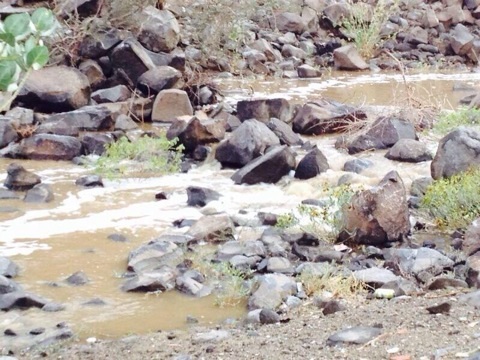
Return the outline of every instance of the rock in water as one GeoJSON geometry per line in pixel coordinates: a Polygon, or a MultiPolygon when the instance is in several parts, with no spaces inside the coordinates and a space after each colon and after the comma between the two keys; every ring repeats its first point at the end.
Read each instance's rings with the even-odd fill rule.
{"type": "Polygon", "coordinates": [[[40,177],[37,175],[27,170],[22,166],[16,163],[13,163],[8,166],[7,171],[7,177],[4,183],[5,187],[11,190],[22,191],[28,190],[32,188],[37,184],[41,183],[40,177]]]}

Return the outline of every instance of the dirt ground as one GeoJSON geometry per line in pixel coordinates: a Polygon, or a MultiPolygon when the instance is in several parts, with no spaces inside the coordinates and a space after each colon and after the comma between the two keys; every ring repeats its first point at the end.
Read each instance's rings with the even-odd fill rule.
{"type": "Polygon", "coordinates": [[[168,332],[161,332],[109,341],[98,340],[91,345],[85,341],[75,340],[22,354],[14,354],[19,359],[124,359],[175,359],[179,360],[196,359],[374,359],[408,360],[419,359],[467,359],[480,350],[480,314],[478,310],[457,301],[461,293],[454,290],[442,290],[415,297],[397,298],[392,300],[380,299],[366,300],[364,296],[358,299],[346,301],[347,310],[326,316],[310,302],[291,312],[284,315],[282,323],[270,325],[254,325],[241,322],[229,325],[222,324],[211,328],[192,327],[187,330],[168,332]],[[374,326],[383,328],[383,334],[363,345],[356,344],[331,346],[327,345],[329,335],[352,326],[374,326]],[[201,342],[195,341],[196,335],[216,329],[226,330],[229,334],[226,339],[219,341],[201,342]],[[425,308],[448,301],[452,305],[449,313],[432,315],[425,308]]]}

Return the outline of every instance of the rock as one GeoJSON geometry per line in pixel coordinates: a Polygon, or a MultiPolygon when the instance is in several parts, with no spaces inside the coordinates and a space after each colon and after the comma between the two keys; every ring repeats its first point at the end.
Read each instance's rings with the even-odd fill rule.
{"type": "Polygon", "coordinates": [[[148,96],[155,95],[159,93],[162,90],[174,88],[180,88],[183,83],[181,80],[182,78],[182,73],[176,69],[172,67],[168,66],[159,66],[152,69],[148,70],[139,77],[137,81],[137,88],[143,93],[148,96]]]}
{"type": "Polygon", "coordinates": [[[346,161],[343,167],[343,171],[350,172],[358,173],[359,174],[364,170],[372,166],[373,162],[367,159],[354,159],[346,161]]]}
{"type": "Polygon", "coordinates": [[[480,133],[465,127],[459,127],[448,134],[440,140],[436,154],[431,164],[431,174],[433,179],[439,179],[445,177],[450,177],[468,169],[473,165],[480,166],[480,133]]]}
{"type": "Polygon", "coordinates": [[[223,242],[232,239],[235,231],[233,222],[227,214],[219,214],[217,215],[211,215],[203,216],[192,225],[188,231],[187,235],[198,241],[214,242],[223,242]]]}
{"type": "Polygon", "coordinates": [[[192,341],[193,345],[194,344],[217,343],[222,341],[225,340],[230,337],[230,333],[228,331],[222,330],[211,330],[208,332],[202,333],[198,333],[193,336],[192,341]]]}
{"type": "Polygon", "coordinates": [[[237,129],[233,131],[229,139],[222,142],[217,148],[215,154],[215,159],[224,166],[236,168],[241,167],[245,165],[254,159],[265,153],[266,149],[271,146],[279,144],[279,138],[264,124],[254,119],[243,121],[237,129]]]}
{"type": "Polygon", "coordinates": [[[0,275],[0,295],[9,293],[21,290],[19,285],[14,281],[7,277],[2,275],[0,275]]]}
{"type": "Polygon", "coordinates": [[[387,269],[375,267],[366,269],[360,270],[353,272],[354,277],[360,281],[365,283],[373,288],[378,288],[382,286],[386,283],[397,280],[397,276],[391,271],[387,269]]]}
{"type": "Polygon", "coordinates": [[[323,315],[326,316],[333,314],[337,312],[344,311],[346,310],[346,306],[336,300],[321,300],[317,303],[314,298],[314,302],[316,306],[322,310],[323,315]]]}
{"type": "Polygon", "coordinates": [[[298,164],[295,173],[295,178],[302,179],[309,179],[314,177],[321,173],[325,172],[330,168],[327,160],[324,154],[316,147],[310,151],[304,157],[298,164]]]}
{"type": "Polygon", "coordinates": [[[45,67],[31,73],[27,79],[18,96],[16,101],[21,102],[25,107],[45,112],[57,112],[68,111],[78,109],[88,104],[90,99],[90,85],[87,77],[75,68],[63,66],[52,66],[45,67]],[[62,78],[62,82],[57,80],[62,78]]]}
{"type": "Polygon", "coordinates": [[[438,290],[450,288],[468,288],[468,284],[465,281],[448,277],[438,277],[429,283],[427,288],[430,290],[438,290]]]}
{"type": "Polygon", "coordinates": [[[278,119],[286,123],[290,122],[292,115],[292,109],[290,104],[286,99],[280,98],[275,98],[271,99],[240,100],[237,104],[237,115],[241,122],[251,119],[255,119],[266,124],[272,117],[278,119]]]}
{"type": "Polygon", "coordinates": [[[122,74],[121,76],[126,84],[124,85],[129,85],[133,88],[137,82],[138,78],[149,69],[153,69],[156,65],[145,48],[136,40],[132,38],[128,38],[116,46],[111,52],[109,56],[110,58],[111,65],[115,70],[116,73],[122,74]]]}
{"type": "Polygon", "coordinates": [[[99,155],[99,156],[104,154],[108,145],[113,143],[115,141],[114,137],[110,134],[100,133],[85,133],[82,138],[81,141],[85,155],[99,155]]]}
{"type": "Polygon", "coordinates": [[[9,278],[13,278],[17,276],[19,271],[19,269],[18,265],[6,257],[0,256],[0,276],[3,276],[9,278]]]}
{"type": "Polygon", "coordinates": [[[213,190],[201,187],[193,186],[187,187],[187,206],[195,206],[202,207],[211,201],[220,199],[221,194],[213,190]]]}
{"type": "Polygon", "coordinates": [[[355,45],[349,44],[336,49],[333,52],[334,63],[336,68],[342,70],[364,70],[369,68],[368,64],[365,61],[358,52],[355,45]]]}
{"type": "Polygon", "coordinates": [[[475,219],[471,224],[466,230],[462,244],[462,249],[465,254],[469,256],[473,255],[480,250],[480,218],[475,219]]]}
{"type": "Polygon", "coordinates": [[[167,138],[170,139],[178,138],[180,143],[184,146],[185,152],[190,153],[194,152],[197,147],[213,143],[216,143],[223,139],[225,135],[225,128],[223,120],[210,119],[202,120],[195,116],[193,116],[188,120],[178,119],[174,120],[167,132],[167,138]]]}
{"type": "Polygon", "coordinates": [[[49,302],[42,307],[42,311],[49,312],[57,312],[65,310],[65,306],[62,304],[57,303],[53,302],[49,302]]]}
{"type": "Polygon", "coordinates": [[[25,139],[21,141],[18,151],[19,156],[35,160],[71,160],[76,157],[81,155],[82,146],[80,141],[76,138],[68,136],[44,134],[39,134],[25,139]]]}
{"type": "Polygon", "coordinates": [[[330,336],[327,340],[327,346],[334,346],[340,343],[355,344],[363,344],[367,343],[377,337],[381,335],[384,331],[380,328],[374,327],[367,327],[360,326],[354,327],[348,329],[342,330],[330,336]]]}
{"type": "Polygon", "coordinates": [[[76,126],[72,126],[64,121],[60,119],[60,120],[53,122],[45,122],[39,125],[34,132],[34,135],[42,134],[65,135],[63,136],[79,137],[80,131],[76,126]]]}
{"type": "Polygon", "coordinates": [[[408,280],[401,277],[396,277],[398,278],[394,281],[385,282],[379,289],[389,289],[394,291],[394,295],[395,297],[407,295],[408,296],[417,294],[421,291],[416,284],[416,280],[408,280]]]}
{"type": "Polygon", "coordinates": [[[76,286],[79,286],[84,285],[90,282],[90,281],[86,274],[82,271],[77,271],[71,275],[65,280],[68,284],[76,286]]]}
{"type": "Polygon", "coordinates": [[[444,314],[449,313],[451,308],[451,304],[447,302],[445,302],[438,305],[431,306],[426,308],[427,311],[431,314],[444,314]]]}
{"type": "Polygon", "coordinates": [[[258,241],[238,241],[234,240],[232,241],[228,241],[221,245],[218,250],[216,255],[216,259],[220,261],[228,261],[233,257],[239,255],[243,255],[247,257],[254,257],[256,256],[261,257],[265,257],[266,253],[265,248],[262,242],[258,241]]]}
{"type": "Polygon", "coordinates": [[[134,277],[129,279],[122,285],[121,289],[126,292],[144,292],[167,291],[172,290],[175,286],[175,280],[177,275],[177,271],[166,265],[165,265],[150,271],[144,271],[134,277]]]}
{"type": "Polygon", "coordinates": [[[88,59],[80,63],[78,67],[79,71],[85,75],[88,79],[91,89],[97,89],[101,87],[105,83],[106,79],[101,67],[95,60],[88,59]]]}
{"type": "Polygon", "coordinates": [[[34,125],[35,121],[34,117],[34,113],[32,109],[23,108],[23,107],[16,106],[5,113],[5,117],[13,120],[14,123],[20,125],[34,125]]]}
{"type": "Polygon", "coordinates": [[[36,185],[41,183],[41,180],[39,176],[27,170],[22,166],[16,163],[11,163],[7,168],[7,177],[4,182],[4,186],[8,189],[18,191],[24,191],[32,188],[36,185]]]}
{"type": "Polygon", "coordinates": [[[120,243],[128,242],[128,238],[124,235],[116,233],[114,233],[109,235],[108,234],[107,239],[108,239],[115,242],[122,242],[120,243]]]}
{"type": "Polygon", "coordinates": [[[295,280],[283,274],[268,274],[256,277],[255,289],[250,297],[248,301],[248,308],[251,310],[260,308],[263,309],[268,309],[275,310],[288,296],[293,295],[297,292],[297,286],[295,280]]]}
{"type": "Polygon", "coordinates": [[[152,114],[152,121],[167,122],[171,122],[178,117],[186,115],[193,116],[193,109],[187,94],[185,91],[176,89],[167,89],[159,92],[156,97],[153,105],[152,114]]]}
{"type": "Polygon", "coordinates": [[[123,85],[118,85],[116,86],[97,90],[91,94],[91,98],[98,104],[107,103],[113,103],[126,101],[132,97],[132,93],[127,86],[123,85]]]}
{"type": "Polygon", "coordinates": [[[176,289],[186,294],[191,295],[197,297],[204,297],[210,295],[212,291],[212,288],[201,283],[190,276],[186,274],[179,276],[176,280],[176,289]]]}
{"type": "Polygon", "coordinates": [[[115,121],[114,130],[120,130],[126,132],[130,130],[133,130],[138,129],[139,126],[137,124],[132,118],[126,115],[122,114],[120,114],[115,121]]]}
{"type": "Polygon", "coordinates": [[[291,151],[286,145],[272,147],[266,154],[253,160],[243,167],[235,172],[231,177],[235,184],[255,184],[263,182],[266,183],[277,183],[282,177],[286,175],[295,168],[295,157],[291,151]]]}
{"type": "Polygon", "coordinates": [[[55,123],[60,121],[70,127],[76,128],[81,131],[93,131],[112,130],[115,122],[114,119],[114,115],[110,109],[103,105],[95,105],[93,106],[85,106],[80,109],[72,111],[54,114],[45,119],[44,123],[55,123]]]}
{"type": "Polygon", "coordinates": [[[24,202],[31,203],[48,203],[54,200],[54,196],[53,191],[50,185],[46,184],[36,184],[33,188],[28,190],[23,200],[24,202]]]}
{"type": "Polygon", "coordinates": [[[366,114],[362,111],[350,106],[328,99],[322,99],[314,102],[308,102],[299,109],[293,120],[293,131],[300,134],[311,135],[318,135],[337,132],[343,130],[346,125],[351,122],[366,118],[366,114]]]}
{"type": "Polygon", "coordinates": [[[433,183],[433,179],[430,177],[422,177],[414,180],[412,182],[410,190],[410,195],[419,197],[423,197],[425,194],[427,190],[428,186],[429,186],[433,183]]]}
{"type": "Polygon", "coordinates": [[[98,59],[104,56],[108,55],[109,51],[111,50],[122,41],[121,39],[122,35],[121,31],[115,28],[111,28],[107,30],[101,29],[88,34],[84,37],[82,39],[79,45],[78,51],[78,55],[82,58],[91,59],[98,59]]]}
{"type": "Polygon", "coordinates": [[[384,245],[388,242],[397,241],[401,241],[407,234],[410,230],[409,214],[406,191],[402,180],[396,171],[391,171],[384,177],[376,187],[359,192],[353,196],[349,207],[342,210],[344,218],[344,226],[338,238],[357,244],[364,244],[377,246],[384,245]]]}
{"type": "Polygon", "coordinates": [[[266,268],[268,272],[275,273],[292,274],[294,273],[294,269],[292,265],[288,259],[281,257],[272,257],[267,260],[267,264],[266,268]]]}
{"type": "Polygon", "coordinates": [[[12,292],[6,294],[0,295],[0,310],[7,311],[17,308],[23,309],[27,309],[33,307],[42,308],[47,302],[46,300],[36,295],[19,290],[12,292]]]}
{"type": "Polygon", "coordinates": [[[281,33],[290,32],[297,34],[302,34],[305,30],[306,25],[304,22],[303,18],[299,15],[295,13],[289,12],[282,12],[275,16],[273,20],[274,28],[278,29],[281,33]]]}
{"type": "Polygon", "coordinates": [[[159,10],[152,6],[146,6],[139,16],[140,26],[138,36],[138,40],[149,50],[155,52],[169,52],[175,49],[180,39],[180,27],[174,15],[169,10],[159,10]]]}
{"type": "Polygon", "coordinates": [[[281,144],[290,145],[288,146],[297,145],[303,145],[303,140],[297,134],[293,132],[292,127],[286,123],[276,118],[270,118],[267,124],[267,127],[274,132],[279,139],[281,144]]]}
{"type": "Polygon", "coordinates": [[[37,327],[39,328],[35,328],[29,331],[29,334],[34,335],[40,335],[44,333],[46,329],[43,327],[37,327]]]}
{"type": "Polygon", "coordinates": [[[0,149],[5,147],[9,144],[18,140],[18,135],[14,127],[10,122],[6,120],[0,119],[0,149]]]}
{"type": "Polygon", "coordinates": [[[103,187],[104,185],[101,176],[97,175],[86,175],[79,178],[75,181],[75,185],[80,186],[82,186],[88,188],[99,187],[103,187]]]}
{"type": "Polygon", "coordinates": [[[159,238],[151,241],[131,251],[128,258],[127,270],[139,273],[156,270],[165,266],[175,267],[183,261],[183,251],[173,242],[159,238]]]}
{"type": "Polygon", "coordinates": [[[471,51],[473,46],[474,40],[474,36],[470,32],[468,28],[461,24],[457,24],[452,32],[452,36],[450,44],[455,54],[460,55],[464,55],[471,51]]]}
{"type": "Polygon", "coordinates": [[[303,64],[297,68],[298,76],[301,78],[317,78],[322,76],[322,72],[318,69],[306,64],[303,64]]]}
{"type": "Polygon", "coordinates": [[[274,311],[270,309],[261,309],[260,313],[259,314],[259,320],[261,324],[275,324],[280,322],[280,316],[274,311]]]}
{"type": "Polygon", "coordinates": [[[427,148],[426,144],[416,140],[412,139],[399,139],[393,146],[386,154],[385,156],[387,159],[400,161],[407,162],[411,162],[415,163],[432,160],[433,157],[427,148]]]}
{"type": "Polygon", "coordinates": [[[460,295],[459,298],[459,302],[461,303],[465,303],[478,309],[480,308],[480,290],[476,290],[469,293],[460,295]]]}
{"type": "Polygon", "coordinates": [[[13,191],[8,190],[0,188],[0,200],[17,199],[21,198],[20,197],[18,194],[13,191]]]}

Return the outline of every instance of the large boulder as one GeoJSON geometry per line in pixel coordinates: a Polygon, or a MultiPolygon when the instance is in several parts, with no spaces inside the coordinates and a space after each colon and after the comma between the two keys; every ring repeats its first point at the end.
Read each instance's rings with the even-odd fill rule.
{"type": "Polygon", "coordinates": [[[389,242],[396,241],[400,241],[407,235],[410,230],[409,214],[406,190],[402,180],[396,171],[391,171],[384,177],[376,187],[362,191],[354,195],[348,207],[343,209],[344,224],[339,239],[355,244],[365,244],[378,246],[385,245],[389,242]]]}
{"type": "Polygon", "coordinates": [[[286,32],[292,32],[298,34],[302,34],[305,30],[306,25],[303,19],[299,14],[291,12],[283,12],[275,16],[273,20],[273,26],[279,31],[283,33],[286,32]]]}
{"type": "Polygon", "coordinates": [[[264,155],[253,160],[243,167],[235,172],[231,177],[235,184],[246,184],[269,183],[277,183],[283,176],[288,175],[290,171],[294,169],[296,164],[295,157],[291,150],[285,145],[273,147],[264,155]]]}
{"type": "Polygon", "coordinates": [[[295,133],[290,125],[276,118],[271,118],[267,124],[268,128],[274,132],[279,139],[281,144],[290,145],[288,146],[295,145],[302,145],[303,141],[299,135],[295,133]]]}
{"type": "Polygon", "coordinates": [[[0,276],[5,276],[3,277],[11,278],[16,277],[19,271],[19,269],[18,265],[9,259],[5,257],[0,257],[0,276]]]}
{"type": "Polygon", "coordinates": [[[323,172],[327,171],[330,167],[329,166],[328,161],[324,154],[316,147],[305,155],[303,159],[298,163],[295,173],[295,178],[302,179],[307,179],[312,178],[323,172]]]}
{"type": "Polygon", "coordinates": [[[232,240],[235,229],[232,219],[226,214],[218,214],[214,215],[206,215],[197,220],[190,228],[186,234],[197,241],[202,241],[215,243],[216,242],[222,242],[232,240]]]}
{"type": "Polygon", "coordinates": [[[24,202],[31,203],[47,203],[53,201],[54,197],[53,190],[49,184],[36,184],[33,188],[28,190],[24,198],[24,202]]]}
{"type": "Polygon", "coordinates": [[[29,75],[24,85],[20,91],[16,101],[22,103],[24,107],[32,108],[38,111],[51,112],[58,112],[74,110],[82,107],[88,104],[90,100],[90,86],[88,78],[78,70],[72,67],[60,66],[52,66],[43,68],[33,72],[29,75]]]}
{"type": "Polygon", "coordinates": [[[119,73],[126,85],[135,86],[139,77],[148,70],[156,67],[156,65],[149,55],[146,49],[136,40],[132,38],[128,38],[120,43],[111,51],[110,56],[111,64],[115,72],[119,73]]]}
{"type": "Polygon", "coordinates": [[[162,292],[172,290],[175,286],[175,280],[178,273],[175,269],[165,265],[153,270],[143,272],[129,279],[122,285],[121,289],[126,292],[151,292],[160,291],[162,292]]]}
{"type": "Polygon", "coordinates": [[[220,198],[221,194],[213,190],[207,188],[195,186],[189,186],[187,189],[187,206],[195,206],[202,207],[211,201],[217,200],[220,198]]]}
{"type": "Polygon", "coordinates": [[[437,179],[445,177],[450,177],[466,170],[473,166],[480,166],[480,133],[471,129],[464,127],[459,127],[441,139],[435,156],[431,164],[431,172],[432,178],[437,179]]]}
{"type": "Polygon", "coordinates": [[[0,310],[6,311],[18,308],[22,309],[26,309],[34,307],[41,308],[48,303],[48,301],[36,295],[22,291],[23,290],[19,290],[0,295],[0,310]]]}
{"type": "Polygon", "coordinates": [[[464,55],[471,51],[474,43],[475,38],[467,27],[461,24],[457,24],[453,30],[450,44],[455,54],[463,56],[464,55]]]}
{"type": "Polygon", "coordinates": [[[12,142],[14,142],[18,140],[18,135],[14,127],[8,118],[0,118],[0,149],[5,147],[12,142]]]}
{"type": "Polygon", "coordinates": [[[170,241],[153,240],[148,243],[140,246],[132,251],[129,255],[127,269],[136,273],[140,273],[159,269],[167,265],[173,267],[177,266],[183,259],[183,251],[174,243],[170,241]]]}
{"type": "Polygon", "coordinates": [[[188,115],[193,115],[193,108],[187,93],[185,91],[177,89],[166,89],[159,92],[155,98],[152,111],[152,121],[167,122],[172,122],[178,117],[188,115]]]}
{"type": "Polygon", "coordinates": [[[425,143],[412,139],[401,139],[384,155],[387,159],[400,161],[407,162],[411,162],[415,163],[432,160],[432,156],[427,147],[425,143]]]}
{"type": "Polygon", "coordinates": [[[44,134],[39,134],[22,140],[18,149],[17,156],[36,160],[71,160],[75,157],[80,156],[82,152],[82,144],[77,138],[68,136],[44,134]]]}
{"type": "Polygon", "coordinates": [[[236,168],[241,167],[245,165],[252,160],[265,153],[266,149],[271,146],[281,143],[278,138],[265,124],[254,119],[250,119],[243,122],[237,129],[233,131],[229,139],[222,142],[216,149],[215,158],[224,166],[236,168]]]}
{"type": "Polygon", "coordinates": [[[40,176],[31,172],[27,170],[22,166],[16,163],[11,163],[7,168],[7,177],[4,182],[4,185],[7,189],[19,191],[24,191],[32,188],[41,182],[40,176]]]}
{"type": "Polygon", "coordinates": [[[267,309],[276,310],[288,296],[295,295],[297,291],[297,285],[295,280],[287,275],[279,274],[268,274],[257,277],[254,287],[254,290],[248,301],[248,306],[249,310],[260,309],[267,309]]]}
{"type": "Polygon", "coordinates": [[[366,118],[366,114],[362,111],[350,106],[328,99],[322,99],[312,102],[308,102],[300,108],[293,120],[293,130],[298,133],[308,135],[317,135],[342,131],[349,123],[366,118]]]}
{"type": "Polygon", "coordinates": [[[182,78],[182,73],[176,69],[172,67],[168,66],[159,66],[154,68],[147,71],[140,76],[137,81],[137,88],[147,95],[155,95],[162,90],[172,88],[180,88],[183,83],[182,78]]]}
{"type": "Polygon", "coordinates": [[[292,115],[292,109],[289,102],[285,99],[281,98],[275,98],[271,99],[240,100],[237,104],[237,115],[240,120],[243,121],[250,119],[254,119],[266,123],[272,118],[277,118],[284,122],[290,122],[292,115]]]}
{"type": "Polygon", "coordinates": [[[169,52],[175,49],[180,39],[180,27],[174,15],[169,10],[159,10],[152,6],[147,6],[139,16],[140,27],[137,39],[149,50],[155,52],[169,52]]]}
{"type": "Polygon", "coordinates": [[[342,70],[363,70],[368,69],[368,65],[358,52],[358,51],[355,45],[350,44],[341,47],[334,50],[333,54],[335,67],[342,70]]]}
{"type": "Polygon", "coordinates": [[[93,131],[112,130],[115,122],[113,112],[105,106],[99,105],[93,106],[86,106],[80,109],[68,112],[58,113],[50,116],[45,119],[43,123],[56,123],[60,122],[70,128],[75,128],[81,131],[93,131]]]}

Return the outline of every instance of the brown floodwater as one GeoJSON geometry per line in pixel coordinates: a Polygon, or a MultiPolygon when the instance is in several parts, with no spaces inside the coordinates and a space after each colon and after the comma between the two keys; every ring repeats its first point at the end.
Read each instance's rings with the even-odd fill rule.
{"type": "MultiPolygon", "coordinates": [[[[172,222],[182,218],[196,219],[203,215],[200,209],[187,207],[186,187],[193,185],[207,187],[219,191],[223,196],[208,208],[235,215],[242,209],[253,215],[262,210],[280,213],[289,211],[305,198],[321,197],[327,185],[334,185],[342,174],[343,163],[353,157],[334,149],[334,137],[308,138],[320,147],[329,161],[332,168],[314,179],[300,181],[287,177],[276,185],[237,186],[229,179],[234,171],[221,169],[213,160],[185,174],[175,174],[159,177],[126,179],[119,181],[105,181],[105,188],[84,189],[74,186],[74,180],[90,171],[67,162],[35,161],[18,161],[26,168],[40,175],[43,182],[51,184],[56,200],[47,204],[26,204],[21,199],[0,201],[0,255],[9,256],[20,265],[21,273],[17,280],[25,289],[67,306],[64,311],[52,314],[33,309],[26,312],[11,312],[0,314],[0,324],[15,327],[16,323],[53,323],[66,320],[80,337],[116,337],[129,334],[186,327],[186,316],[193,316],[203,323],[217,323],[229,317],[242,317],[246,312],[245,306],[219,308],[212,297],[198,299],[186,296],[174,291],[158,294],[123,293],[120,289],[128,255],[131,250],[163,233],[178,233],[186,230],[172,228],[172,222]],[[64,279],[76,271],[84,271],[91,281],[85,286],[68,286],[64,279]],[[128,242],[113,242],[106,237],[114,233],[123,234],[128,242]],[[161,191],[168,193],[168,200],[156,201],[154,195],[161,191]],[[105,305],[85,305],[89,300],[101,298],[105,305]]],[[[323,79],[303,80],[277,80],[270,82],[239,80],[225,80],[222,84],[229,101],[253,97],[247,92],[254,88],[254,97],[281,96],[299,102],[326,96],[351,104],[391,106],[403,96],[401,79],[398,75],[340,74],[323,79]]],[[[411,75],[409,81],[420,95],[425,91],[426,98],[436,99],[446,107],[455,106],[460,98],[472,92],[480,78],[479,74],[411,75]],[[454,87],[471,90],[454,91],[454,87]]],[[[394,162],[384,158],[384,151],[363,153],[357,156],[370,159],[377,165],[354,178],[358,184],[373,185],[392,169],[398,170],[407,186],[417,177],[429,175],[429,162],[410,164],[394,162]]],[[[4,180],[10,159],[0,159],[0,183],[4,180]]],[[[247,227],[239,229],[237,236],[250,237],[247,227]]],[[[423,138],[435,152],[435,142],[423,138]]]]}

